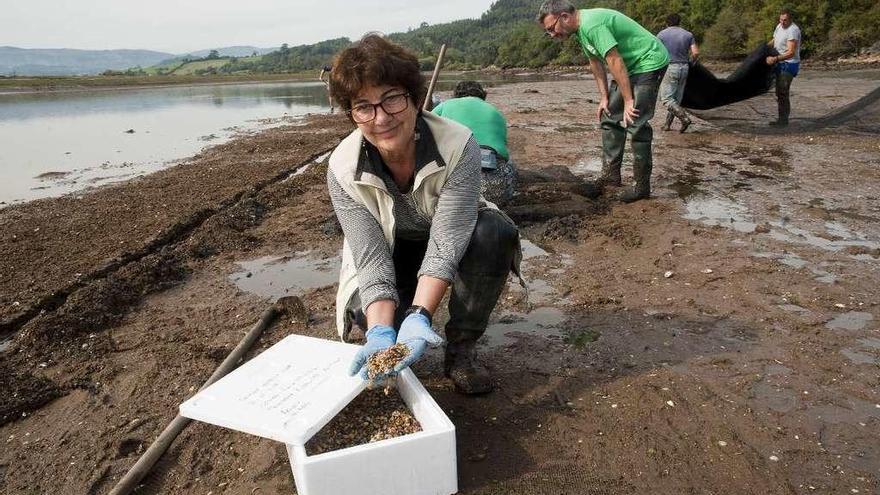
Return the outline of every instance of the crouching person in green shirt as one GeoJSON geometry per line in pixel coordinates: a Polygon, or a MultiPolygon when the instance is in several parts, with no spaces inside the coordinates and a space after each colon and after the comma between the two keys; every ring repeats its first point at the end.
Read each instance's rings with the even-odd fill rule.
{"type": "Polygon", "coordinates": [[[507,146],[507,134],[506,119],[496,107],[485,101],[487,93],[477,81],[460,81],[454,91],[454,98],[443,102],[433,109],[434,113],[464,125],[471,130],[481,149],[482,182],[481,191],[483,197],[499,206],[503,206],[509,202],[516,190],[518,175],[514,164],[510,158],[507,146]]]}
{"type": "Polygon", "coordinates": [[[620,172],[627,133],[632,138],[634,185],[622,191],[618,198],[626,203],[649,197],[652,165],[652,145],[653,132],[649,121],[653,117],[659,88],[669,61],[668,51],[656,37],[632,19],[617,11],[601,8],[577,10],[566,0],[546,0],[539,9],[538,20],[549,37],[556,39],[564,39],[572,35],[576,36],[584,52],[589,58],[590,66],[598,87],[600,99],[596,114],[601,123],[603,156],[601,174],[596,184],[601,187],[622,185],[620,172]],[[614,79],[609,88],[607,77],[608,71],[614,79]]]}

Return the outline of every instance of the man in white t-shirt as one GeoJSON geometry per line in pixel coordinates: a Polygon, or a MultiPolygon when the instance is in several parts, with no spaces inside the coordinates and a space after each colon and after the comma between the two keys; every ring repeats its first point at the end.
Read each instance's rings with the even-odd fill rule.
{"type": "Polygon", "coordinates": [[[779,55],[766,57],[767,65],[775,65],[776,84],[775,89],[778,105],[778,120],[770,122],[770,125],[783,127],[788,125],[790,112],[790,87],[794,77],[799,73],[800,57],[801,35],[800,29],[793,21],[791,12],[784,8],[779,14],[779,23],[775,29],[772,40],[769,44],[775,48],[779,55]]]}

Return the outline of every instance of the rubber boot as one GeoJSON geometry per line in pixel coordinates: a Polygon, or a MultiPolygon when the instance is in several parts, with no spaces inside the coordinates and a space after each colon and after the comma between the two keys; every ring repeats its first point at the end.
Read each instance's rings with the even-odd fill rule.
{"type": "Polygon", "coordinates": [[[776,92],[778,111],[778,119],[769,123],[770,126],[783,127],[788,126],[791,108],[790,101],[790,87],[792,82],[793,76],[787,72],[781,71],[776,75],[776,92]]]}
{"type": "Polygon", "coordinates": [[[481,210],[470,243],[460,263],[458,272],[453,282],[449,303],[449,320],[445,328],[447,343],[444,367],[445,375],[452,380],[457,391],[466,394],[483,394],[492,391],[493,385],[489,372],[476,361],[476,344],[487,328],[490,316],[506,284],[509,272],[513,269],[518,273],[518,262],[521,257],[518,228],[502,213],[494,210],[481,210]]]}
{"type": "Polygon", "coordinates": [[[788,114],[790,110],[787,100],[786,102],[780,101],[778,103],[778,108],[779,116],[777,120],[770,121],[769,125],[773,127],[785,127],[789,125],[788,118],[788,114]]]}
{"type": "MultiPolygon", "coordinates": [[[[622,156],[622,151],[619,156],[611,158],[607,156],[603,156],[603,160],[602,169],[599,177],[596,182],[599,187],[620,187],[622,184],[621,174],[622,156]]],[[[621,151],[625,144],[625,135],[623,132],[619,138],[621,151]]],[[[602,155],[607,155],[607,152],[602,155]]]]}
{"type": "Polygon", "coordinates": [[[485,331],[492,311],[507,281],[507,271],[502,275],[462,274],[456,277],[449,305],[450,319],[445,328],[447,343],[444,365],[444,374],[453,381],[456,391],[465,394],[482,394],[490,392],[494,387],[487,369],[476,361],[476,344],[485,331]]]}
{"type": "Polygon", "coordinates": [[[668,131],[671,130],[671,129],[675,116],[672,110],[668,109],[665,122],[662,128],[660,128],[664,131],[668,131]]]}
{"type": "Polygon", "coordinates": [[[684,133],[689,126],[690,126],[692,122],[687,113],[682,107],[677,104],[670,104],[669,107],[669,111],[677,118],[681,121],[681,127],[679,131],[680,133],[684,133]]]}
{"type": "Polygon", "coordinates": [[[652,168],[651,142],[632,141],[634,161],[633,159],[633,165],[634,185],[626,188],[618,197],[619,200],[626,203],[630,203],[642,199],[646,199],[650,197],[650,179],[652,168]]]}
{"type": "Polygon", "coordinates": [[[444,373],[447,378],[451,379],[457,392],[469,395],[485,394],[491,392],[494,387],[491,376],[486,368],[476,361],[476,343],[479,338],[478,333],[460,330],[447,326],[446,331],[447,343],[444,364],[444,373]]]}
{"type": "Polygon", "coordinates": [[[624,129],[617,126],[617,128],[603,128],[602,145],[602,168],[599,176],[595,181],[587,182],[600,191],[607,187],[619,187],[622,185],[621,174],[621,168],[626,137],[626,133],[624,129]]]}

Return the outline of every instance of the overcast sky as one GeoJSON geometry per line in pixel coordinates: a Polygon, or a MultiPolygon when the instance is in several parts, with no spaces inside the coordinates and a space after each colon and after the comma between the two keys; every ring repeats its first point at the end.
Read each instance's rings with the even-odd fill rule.
{"type": "Polygon", "coordinates": [[[477,18],[490,7],[492,0],[189,0],[0,0],[0,46],[13,46],[25,48],[65,48],[98,49],[136,48],[178,53],[209,48],[238,45],[273,47],[286,43],[292,46],[341,37],[357,38],[369,30],[391,33],[417,27],[422,22],[433,24],[466,18],[477,18]]]}

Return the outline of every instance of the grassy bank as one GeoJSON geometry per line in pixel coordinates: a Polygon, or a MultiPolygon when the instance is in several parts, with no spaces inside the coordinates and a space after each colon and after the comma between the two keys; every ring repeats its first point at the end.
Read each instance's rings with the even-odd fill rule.
{"type": "Polygon", "coordinates": [[[0,92],[12,92],[19,91],[23,92],[86,89],[115,88],[191,84],[274,81],[299,80],[313,80],[317,78],[317,73],[311,71],[297,73],[271,74],[196,75],[192,74],[180,75],[170,75],[130,76],[120,75],[104,76],[100,75],[90,76],[0,77],[0,92]]]}

